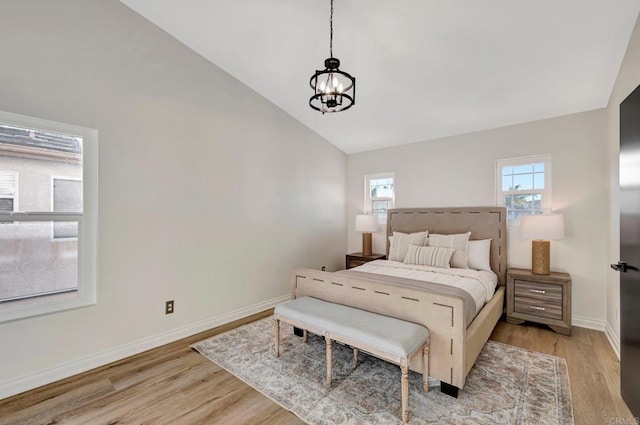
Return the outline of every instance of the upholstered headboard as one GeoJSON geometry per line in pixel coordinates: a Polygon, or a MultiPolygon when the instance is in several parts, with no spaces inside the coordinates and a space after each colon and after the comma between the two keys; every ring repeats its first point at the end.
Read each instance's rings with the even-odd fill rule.
{"type": "MultiPolygon", "coordinates": [[[[460,208],[406,208],[392,209],[388,210],[387,227],[387,236],[392,235],[394,231],[408,233],[426,230],[430,233],[445,234],[451,234],[471,232],[470,240],[491,239],[491,258],[490,262],[492,270],[497,274],[500,285],[506,285],[507,258],[506,207],[462,207],[460,208]]],[[[387,256],[389,253],[389,241],[387,237],[387,256]]]]}

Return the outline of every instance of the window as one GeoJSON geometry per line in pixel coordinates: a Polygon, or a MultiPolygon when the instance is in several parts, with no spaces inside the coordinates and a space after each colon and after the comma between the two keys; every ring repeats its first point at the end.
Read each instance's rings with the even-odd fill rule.
{"type": "Polygon", "coordinates": [[[94,304],[96,299],[95,270],[96,261],[97,201],[97,131],[65,124],[0,112],[0,250],[2,257],[0,264],[0,322],[38,315],[94,304]]]}
{"type": "Polygon", "coordinates": [[[17,173],[9,171],[0,171],[0,211],[7,212],[11,212],[15,211],[17,204],[16,200],[17,188],[17,173]]]}
{"type": "Polygon", "coordinates": [[[545,212],[550,212],[551,208],[551,155],[541,155],[528,157],[496,160],[496,204],[507,208],[508,220],[519,224],[519,217],[523,215],[539,214],[545,212]]]}
{"type": "Polygon", "coordinates": [[[381,173],[375,174],[365,175],[365,199],[364,212],[373,214],[378,216],[380,222],[386,222],[387,216],[387,210],[393,208],[395,198],[394,173],[381,173]]]}

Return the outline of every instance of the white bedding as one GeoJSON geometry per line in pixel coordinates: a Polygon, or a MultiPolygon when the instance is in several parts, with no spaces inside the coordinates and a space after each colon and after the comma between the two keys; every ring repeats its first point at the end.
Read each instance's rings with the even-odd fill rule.
{"type": "Polygon", "coordinates": [[[490,271],[452,268],[446,269],[420,265],[410,265],[395,261],[380,260],[376,260],[350,270],[356,271],[379,274],[447,285],[462,289],[471,295],[475,302],[476,308],[476,314],[481,310],[485,303],[493,297],[498,280],[497,275],[490,271]]]}

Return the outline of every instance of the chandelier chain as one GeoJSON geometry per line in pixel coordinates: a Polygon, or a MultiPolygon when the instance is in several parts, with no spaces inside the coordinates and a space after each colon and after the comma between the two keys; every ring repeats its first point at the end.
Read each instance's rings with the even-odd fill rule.
{"type": "Polygon", "coordinates": [[[330,5],[331,3],[330,16],[330,57],[333,57],[332,49],[333,39],[333,0],[331,0],[330,5]]]}

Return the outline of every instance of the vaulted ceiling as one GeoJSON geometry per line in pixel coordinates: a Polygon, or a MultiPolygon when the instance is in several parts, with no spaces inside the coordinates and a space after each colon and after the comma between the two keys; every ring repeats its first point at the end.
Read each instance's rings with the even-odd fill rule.
{"type": "Polygon", "coordinates": [[[224,70],[347,153],[352,153],[476,131],[601,108],[607,104],[640,8],[640,1],[636,0],[334,0],[334,55],[342,61],[341,69],[357,77],[356,105],[347,111],[323,115],[307,106],[312,92],[308,81],[315,70],[323,68],[324,59],[329,57],[329,0],[120,0],[125,4],[224,70]]]}

